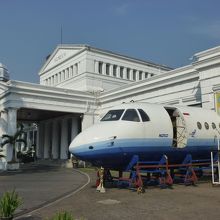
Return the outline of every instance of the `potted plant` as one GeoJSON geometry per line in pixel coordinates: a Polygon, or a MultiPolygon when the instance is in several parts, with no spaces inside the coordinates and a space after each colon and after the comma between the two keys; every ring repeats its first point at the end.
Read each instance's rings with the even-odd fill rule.
{"type": "Polygon", "coordinates": [[[0,201],[0,219],[3,220],[9,220],[13,219],[13,216],[16,209],[22,204],[22,200],[15,191],[14,189],[12,192],[5,192],[1,198],[0,201]]]}
{"type": "Polygon", "coordinates": [[[9,170],[14,170],[19,169],[19,162],[17,161],[16,154],[16,143],[22,142],[23,143],[26,145],[26,141],[20,137],[24,133],[23,126],[22,124],[19,124],[18,128],[15,134],[14,135],[10,135],[4,134],[2,136],[2,140],[1,147],[6,146],[4,145],[9,144],[11,145],[13,150],[11,162],[10,160],[7,165],[9,170]]]}

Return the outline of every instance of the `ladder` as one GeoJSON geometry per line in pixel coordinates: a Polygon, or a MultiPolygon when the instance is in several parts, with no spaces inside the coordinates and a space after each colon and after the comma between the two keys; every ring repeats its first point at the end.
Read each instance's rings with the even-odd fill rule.
{"type": "Polygon", "coordinates": [[[212,177],[212,184],[215,185],[220,185],[220,148],[219,137],[218,140],[218,145],[217,153],[214,158],[213,150],[212,152],[211,150],[211,161],[212,177]],[[216,170],[215,170],[214,168],[216,168],[216,170]],[[216,171],[216,173],[214,172],[216,171]]]}

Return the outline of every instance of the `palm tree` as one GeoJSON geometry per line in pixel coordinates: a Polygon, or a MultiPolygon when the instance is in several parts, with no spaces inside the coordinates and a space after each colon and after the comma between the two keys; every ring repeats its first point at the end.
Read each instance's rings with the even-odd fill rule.
{"type": "Polygon", "coordinates": [[[0,159],[5,157],[6,156],[2,153],[3,151],[4,150],[0,149],[0,159]]]}
{"type": "Polygon", "coordinates": [[[2,136],[2,140],[1,147],[2,147],[7,144],[9,144],[13,147],[13,151],[12,158],[11,162],[16,162],[16,143],[24,143],[26,146],[26,141],[20,137],[24,133],[23,126],[24,125],[20,124],[19,123],[18,128],[15,134],[14,135],[10,135],[4,134],[2,136]]]}

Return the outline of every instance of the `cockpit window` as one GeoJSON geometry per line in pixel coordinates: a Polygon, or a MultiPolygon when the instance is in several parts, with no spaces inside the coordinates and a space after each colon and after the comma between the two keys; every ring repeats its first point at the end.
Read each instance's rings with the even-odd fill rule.
{"type": "Polygon", "coordinates": [[[144,110],[140,109],[138,109],[139,112],[141,116],[143,122],[148,121],[150,121],[150,118],[149,117],[144,110]]]}
{"type": "Polygon", "coordinates": [[[118,110],[111,110],[100,120],[103,121],[114,121],[119,120],[121,116],[124,111],[124,109],[120,109],[118,110]]]}
{"type": "Polygon", "coordinates": [[[131,121],[140,122],[140,120],[136,110],[134,109],[127,109],[122,119],[123,120],[127,121],[131,121]]]}

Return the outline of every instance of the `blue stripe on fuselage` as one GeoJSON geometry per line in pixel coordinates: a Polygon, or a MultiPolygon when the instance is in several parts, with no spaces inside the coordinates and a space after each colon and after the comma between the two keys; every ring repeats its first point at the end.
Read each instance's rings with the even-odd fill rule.
{"type": "Polygon", "coordinates": [[[113,169],[117,169],[126,167],[129,161],[134,154],[139,155],[140,159],[146,161],[159,160],[163,154],[167,155],[170,163],[181,163],[184,158],[188,152],[192,154],[193,158],[198,159],[205,159],[210,157],[209,151],[214,149],[218,145],[213,146],[213,139],[198,139],[189,139],[188,144],[185,148],[178,148],[172,147],[172,139],[168,138],[159,138],[155,139],[121,139],[99,142],[83,145],[73,149],[71,153],[83,160],[88,161],[97,166],[101,166],[106,167],[113,169]],[[88,148],[93,145],[93,150],[88,148]]]}

